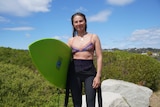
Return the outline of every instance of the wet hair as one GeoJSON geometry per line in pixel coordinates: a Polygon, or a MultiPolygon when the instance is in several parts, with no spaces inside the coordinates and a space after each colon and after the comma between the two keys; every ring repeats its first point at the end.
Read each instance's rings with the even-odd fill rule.
{"type": "Polygon", "coordinates": [[[73,14],[71,18],[71,20],[73,28],[72,36],[74,37],[77,33],[76,29],[74,27],[73,23],[73,19],[76,15],[81,16],[84,18],[86,24],[85,27],[85,31],[87,31],[87,21],[86,17],[83,13],[79,12],[78,12],[74,14],[73,14]]]}

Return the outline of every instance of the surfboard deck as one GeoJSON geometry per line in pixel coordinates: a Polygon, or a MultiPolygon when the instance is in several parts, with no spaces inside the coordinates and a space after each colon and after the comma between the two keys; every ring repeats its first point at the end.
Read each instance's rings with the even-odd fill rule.
{"type": "Polygon", "coordinates": [[[60,88],[66,88],[66,84],[68,68],[70,62],[71,54],[71,48],[69,47],[63,42],[59,40],[50,38],[45,38],[47,39],[43,39],[36,41],[29,45],[29,52],[31,56],[32,60],[35,65],[35,66],[37,69],[44,77],[46,79],[51,83],[56,86],[60,88]]]}

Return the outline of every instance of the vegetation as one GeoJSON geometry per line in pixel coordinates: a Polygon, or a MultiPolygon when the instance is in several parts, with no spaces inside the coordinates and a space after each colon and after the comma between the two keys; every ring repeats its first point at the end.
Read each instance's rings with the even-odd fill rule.
{"type": "MultiPolygon", "coordinates": [[[[27,50],[18,50],[9,48],[5,48],[4,47],[0,48],[0,97],[0,107],[63,107],[64,97],[64,91],[66,90],[59,89],[54,86],[44,79],[36,70],[30,58],[29,54],[27,50]]],[[[69,106],[71,107],[72,104],[70,100],[69,106]]]]}
{"type": "Polygon", "coordinates": [[[160,62],[157,60],[151,57],[144,55],[137,54],[125,52],[123,51],[116,51],[112,52],[104,52],[103,55],[104,59],[103,57],[103,80],[107,78],[110,78],[123,80],[131,82],[148,87],[155,91],[158,90],[158,89],[160,85],[160,62]]]}
{"type": "Polygon", "coordinates": [[[0,77],[1,75],[0,82],[0,106],[3,107],[30,107],[32,106],[41,107],[39,106],[46,107],[52,106],[53,107],[58,105],[58,89],[53,86],[45,81],[40,75],[36,75],[29,69],[25,67],[21,67],[14,65],[8,64],[4,64],[0,63],[0,77]]]}
{"type": "MultiPolygon", "coordinates": [[[[24,107],[28,106],[37,107],[63,107],[65,90],[57,88],[44,79],[36,70],[31,60],[28,50],[19,50],[8,48],[0,47],[0,102],[0,106],[3,107],[24,107]]],[[[160,86],[160,62],[157,60],[149,56],[142,55],[125,51],[117,50],[118,51],[108,52],[103,51],[103,61],[102,80],[104,80],[110,78],[115,79],[119,79],[132,82],[137,84],[146,86],[150,88],[154,91],[158,90],[160,86]]],[[[69,102],[69,107],[73,107],[70,97],[69,102]]]]}
{"type": "Polygon", "coordinates": [[[23,66],[35,71],[36,69],[32,62],[30,56],[29,58],[29,54],[28,50],[19,50],[10,48],[0,47],[0,62],[6,64],[4,63],[9,64],[11,64],[21,66],[23,66]]]}

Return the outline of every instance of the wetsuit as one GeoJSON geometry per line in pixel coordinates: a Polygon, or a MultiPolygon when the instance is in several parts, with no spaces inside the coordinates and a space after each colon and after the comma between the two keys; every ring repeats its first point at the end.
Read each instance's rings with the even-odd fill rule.
{"type": "MultiPolygon", "coordinates": [[[[95,78],[97,71],[96,73],[96,69],[93,63],[93,60],[89,60],[73,59],[70,64],[68,76],[68,86],[71,91],[72,98],[74,106],[75,107],[81,107],[82,105],[82,87],[84,82],[84,86],[86,97],[86,101],[87,107],[95,107],[95,103],[96,89],[95,90],[92,86],[94,77],[95,78]]],[[[94,45],[91,41],[87,46],[80,50],[73,47],[71,47],[72,49],[72,53],[75,54],[76,52],[89,51],[93,52],[94,50],[94,45]]],[[[99,107],[102,107],[102,103],[101,92],[100,86],[98,89],[99,93],[99,107]]]]}

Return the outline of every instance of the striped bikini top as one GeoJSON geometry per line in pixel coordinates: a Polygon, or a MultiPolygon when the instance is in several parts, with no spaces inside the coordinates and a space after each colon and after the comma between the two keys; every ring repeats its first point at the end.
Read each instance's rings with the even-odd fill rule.
{"type": "MultiPolygon", "coordinates": [[[[95,46],[94,45],[91,41],[92,39],[92,35],[90,39],[90,40],[88,44],[89,45],[87,45],[81,49],[76,48],[72,46],[71,45],[72,51],[72,53],[75,54],[77,52],[82,52],[86,51],[93,52],[95,50],[95,46]]],[[[74,38],[72,43],[73,45],[74,40],[74,38]]]]}

